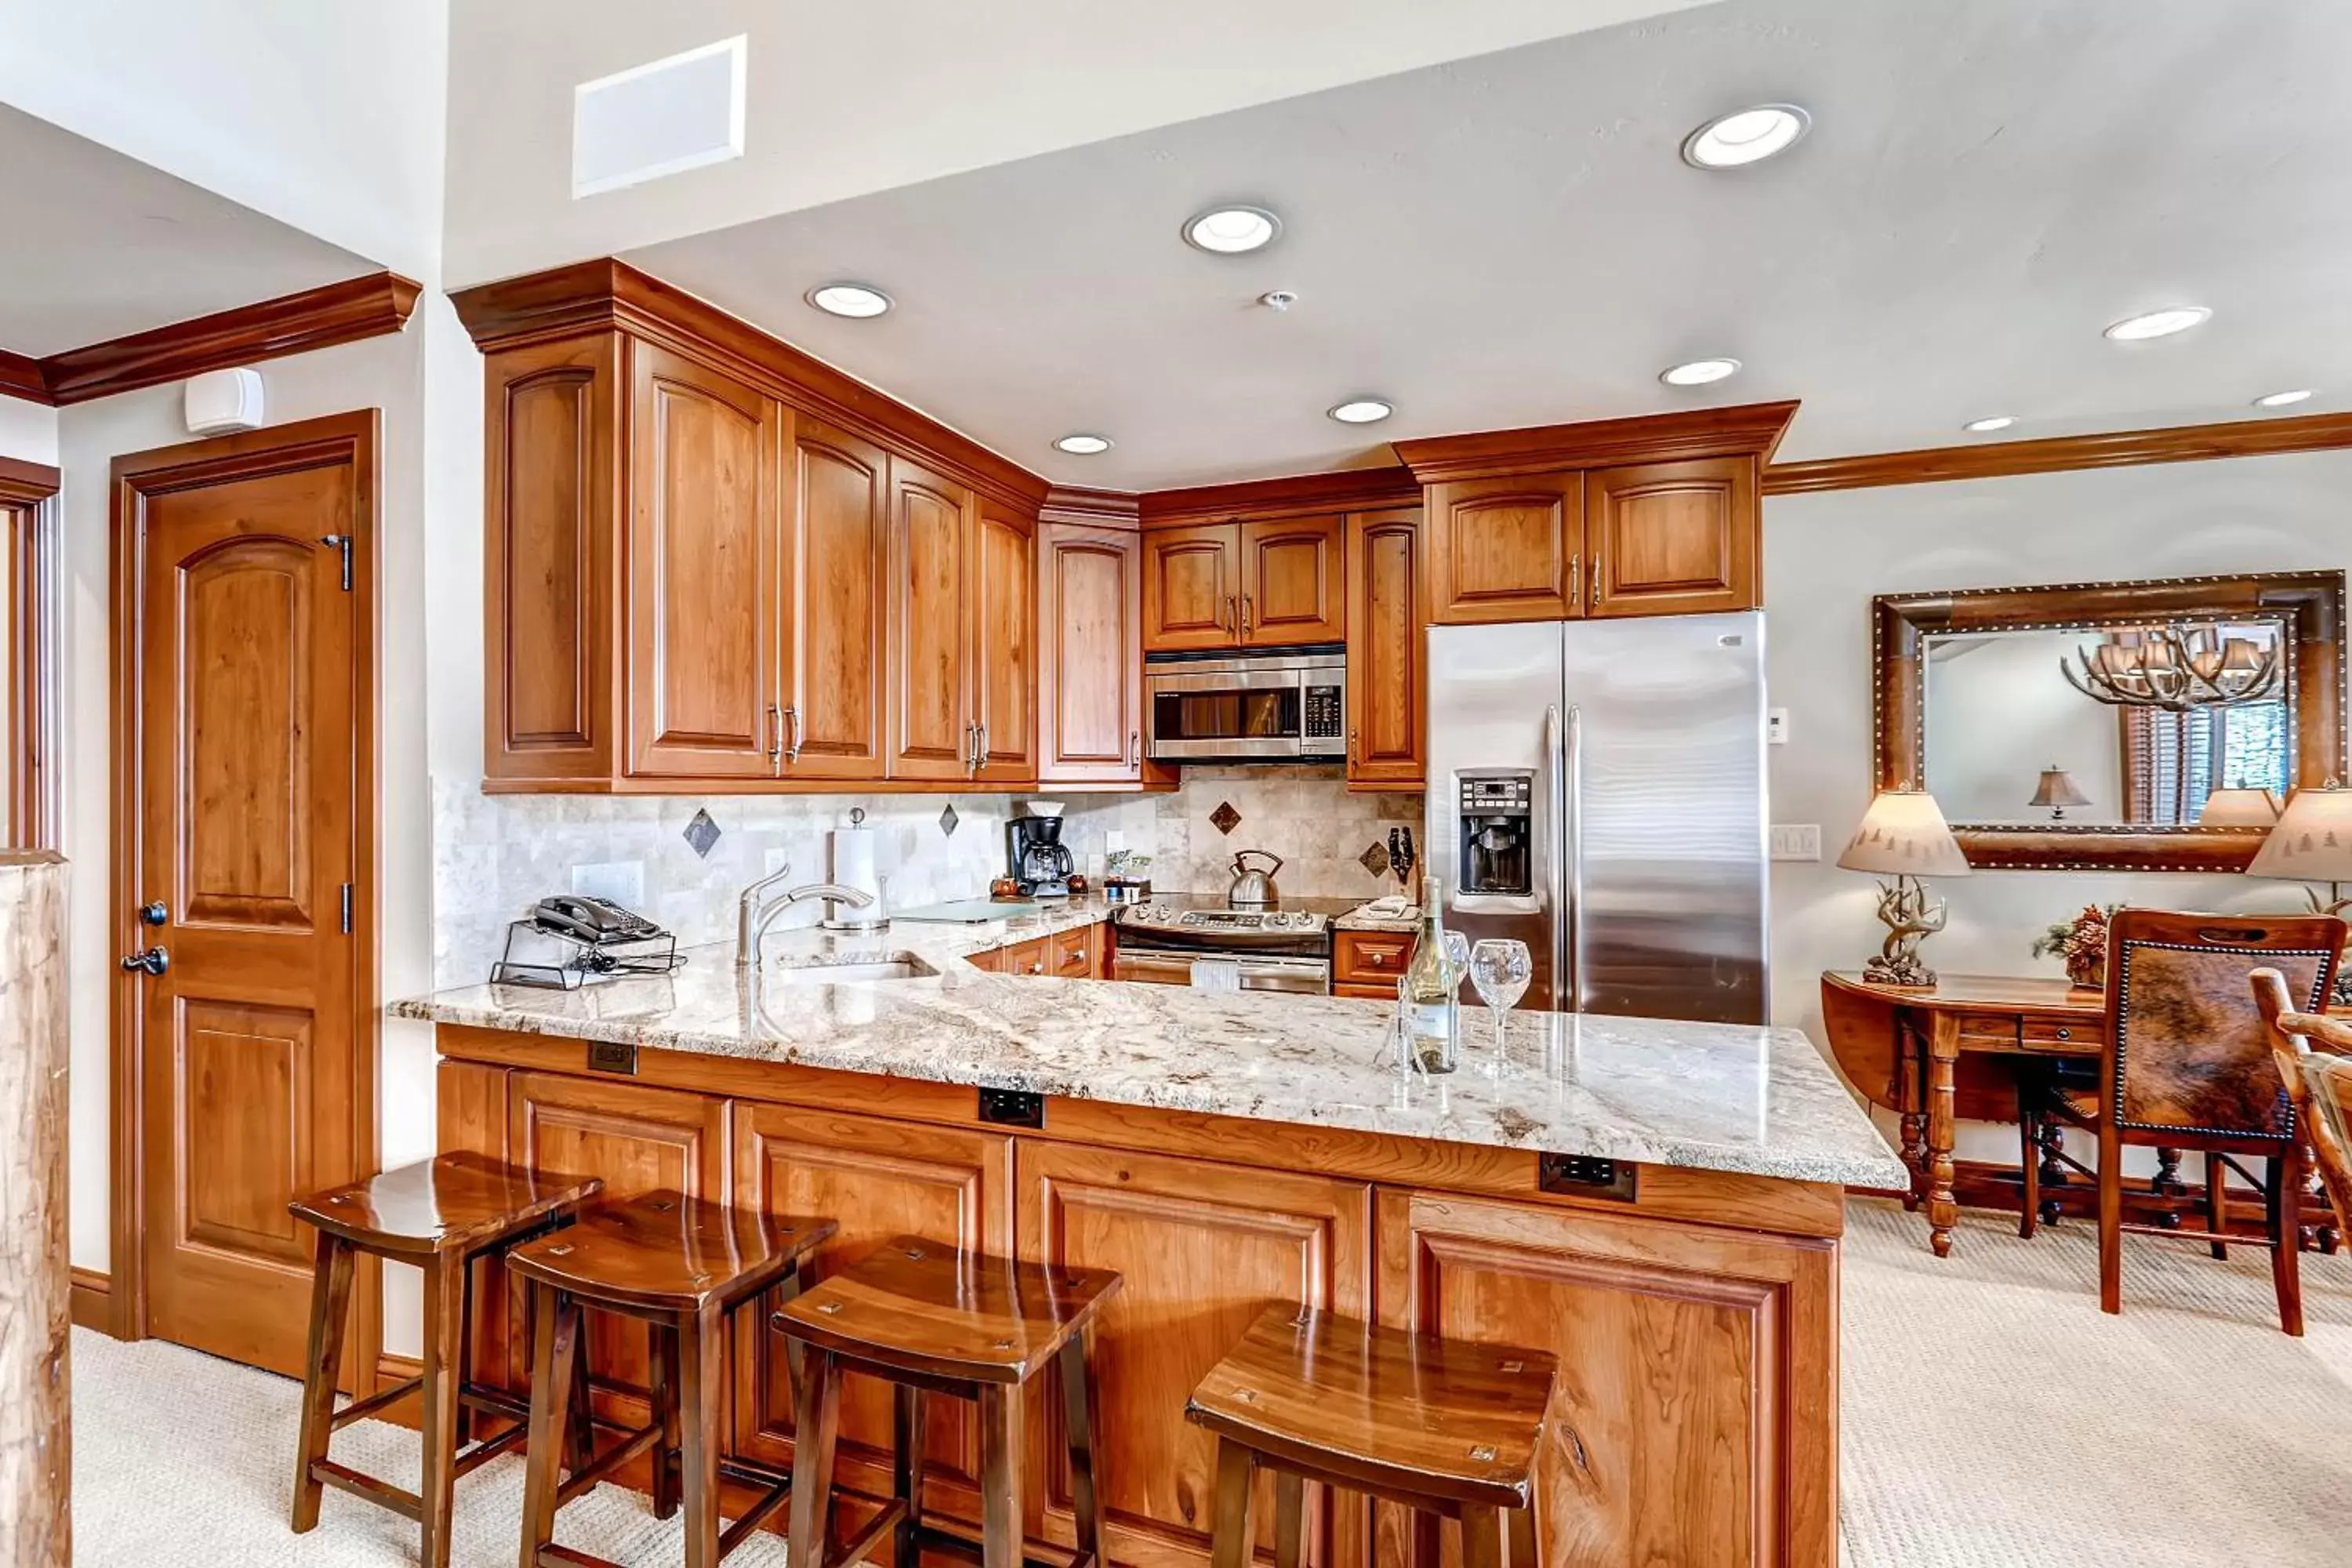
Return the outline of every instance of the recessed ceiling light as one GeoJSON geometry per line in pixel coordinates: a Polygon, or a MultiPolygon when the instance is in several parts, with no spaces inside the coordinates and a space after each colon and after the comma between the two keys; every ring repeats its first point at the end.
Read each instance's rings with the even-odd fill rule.
{"type": "Polygon", "coordinates": [[[2314,395],[2312,389],[2294,389],[2266,395],[2252,400],[2255,407],[2269,408],[2293,405],[2308,399],[2314,395]]]}
{"type": "Polygon", "coordinates": [[[1355,425],[1373,423],[1389,417],[1393,412],[1392,405],[1383,400],[1367,397],[1348,400],[1328,410],[1328,417],[1339,422],[1355,425]]]}
{"type": "Polygon", "coordinates": [[[1107,437],[1091,433],[1073,433],[1057,439],[1052,444],[1060,451],[1073,455],[1097,455],[1110,449],[1114,443],[1107,437]]]}
{"type": "Polygon", "coordinates": [[[1666,384],[1684,387],[1703,385],[1721,381],[1737,373],[1741,367],[1741,362],[1733,358],[1710,358],[1674,365],[1662,373],[1659,379],[1666,384]]]}
{"type": "Polygon", "coordinates": [[[1213,208],[1197,215],[1185,223],[1182,233],[1187,242],[1200,249],[1220,255],[1244,254],[1269,245],[1279,234],[1282,222],[1273,212],[1256,206],[1234,205],[1213,208]]]}
{"type": "Polygon", "coordinates": [[[1963,426],[1964,430],[1973,433],[1987,433],[2006,429],[2016,423],[2015,416],[1999,416],[1969,421],[1963,426]]]}
{"type": "Polygon", "coordinates": [[[1766,104],[1745,109],[1708,121],[1686,137],[1680,149],[1685,162],[1701,169],[1722,169],[1751,164],[1785,151],[1803,138],[1810,127],[1810,116],[1804,109],[1791,104],[1766,104]]]}
{"type": "Polygon", "coordinates": [[[2210,309],[2200,306],[2178,306],[2136,315],[2117,321],[2105,329],[2104,335],[2111,340],[2130,342],[2159,338],[2189,330],[2208,321],[2212,313],[2210,309]]]}
{"type": "Polygon", "coordinates": [[[838,282],[814,288],[806,296],[807,301],[817,309],[839,317],[856,319],[878,317],[892,308],[894,302],[887,294],[869,286],[855,283],[838,282]]]}

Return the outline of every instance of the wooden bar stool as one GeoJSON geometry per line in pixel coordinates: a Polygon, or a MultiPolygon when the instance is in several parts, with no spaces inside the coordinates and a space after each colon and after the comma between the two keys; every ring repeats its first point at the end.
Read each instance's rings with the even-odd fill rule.
{"type": "Polygon", "coordinates": [[[1102,1305],[1120,1289],[1114,1271],[1032,1265],[915,1237],[899,1237],[783,1305],[772,1321],[805,1352],[798,1394],[788,1568],[849,1568],[889,1539],[900,1568],[912,1568],[926,1543],[969,1553],[969,1543],[921,1524],[925,1421],[919,1390],[951,1395],[976,1403],[982,1429],[982,1568],[1020,1568],[1022,1562],[1023,1385],[1058,1358],[1066,1405],[1077,1542],[1072,1568],[1100,1568],[1101,1559],[1088,1329],[1102,1305]],[[831,1563],[824,1552],[844,1371],[866,1373],[896,1384],[895,1498],[831,1563]]]}
{"type": "Polygon", "coordinates": [[[792,1495],[788,1476],[719,1458],[726,1410],[725,1338],[730,1312],[772,1289],[788,1298],[800,1290],[802,1263],[837,1228],[833,1219],[765,1214],[658,1192],[592,1210],[568,1229],[512,1251],[508,1267],[531,1285],[534,1363],[520,1562],[527,1568],[547,1563],[599,1564],[606,1561],[552,1543],[555,1511],[637,1456],[653,1450],[654,1513],[666,1520],[685,1510],[685,1562],[688,1568],[713,1568],[792,1495]],[[652,1379],[650,1421],[601,1455],[560,1455],[551,1435],[568,1428],[583,1383],[582,1314],[591,1309],[647,1323],[652,1379]],[[719,1485],[721,1474],[767,1489],[758,1502],[721,1531],[719,1485]]]}
{"type": "Polygon", "coordinates": [[[1186,1418],[1218,1435],[1213,1568],[1244,1568],[1252,1561],[1254,1474],[1261,1467],[1275,1474],[1277,1568],[1296,1568],[1303,1558],[1305,1480],[1346,1488],[1461,1521],[1464,1568],[1535,1568],[1538,1554],[1530,1479],[1556,1376],[1556,1359],[1547,1352],[1417,1335],[1283,1304],[1261,1314],[1236,1348],[1206,1374],[1187,1403],[1186,1418]]]}
{"type": "Polygon", "coordinates": [[[471,1265],[479,1258],[565,1225],[579,1205],[601,1191],[602,1181],[524,1171],[477,1154],[450,1153],[296,1200],[289,1211],[318,1230],[317,1257],[291,1524],[298,1534],[316,1528],[323,1486],[332,1486],[419,1522],[425,1568],[445,1568],[449,1560],[454,1481],[524,1439],[528,1405],[512,1395],[471,1381],[471,1265]],[[425,1274],[422,1374],[336,1412],[334,1400],[356,1255],[362,1252],[420,1266],[425,1274]],[[331,1433],[421,1389],[423,1466],[421,1493],[410,1493],[328,1458],[331,1433]],[[510,1422],[505,1430],[460,1452],[473,1434],[468,1411],[481,1411],[510,1422]]]}

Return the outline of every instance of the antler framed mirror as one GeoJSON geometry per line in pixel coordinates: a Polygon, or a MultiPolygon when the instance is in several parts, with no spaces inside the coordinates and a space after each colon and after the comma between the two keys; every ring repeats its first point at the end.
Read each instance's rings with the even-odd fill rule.
{"type": "Polygon", "coordinates": [[[1876,787],[1926,789],[1935,796],[1976,868],[2242,871],[2292,789],[2347,777],[2344,573],[2316,572],[1880,595],[1874,601],[1876,787]]]}

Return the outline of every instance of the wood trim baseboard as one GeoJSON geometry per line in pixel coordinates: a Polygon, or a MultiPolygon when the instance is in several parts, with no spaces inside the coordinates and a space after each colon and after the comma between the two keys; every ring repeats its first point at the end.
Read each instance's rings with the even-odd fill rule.
{"type": "Polygon", "coordinates": [[[112,1337],[116,1334],[111,1295],[112,1279],[108,1273],[77,1266],[70,1268],[70,1316],[73,1325],[112,1337]]]}
{"type": "Polygon", "coordinates": [[[2292,417],[2234,420],[2221,423],[1870,454],[1770,465],[1763,472],[1763,494],[1770,496],[2119,467],[2283,454],[2352,447],[2352,413],[2331,413],[2292,417]]]}

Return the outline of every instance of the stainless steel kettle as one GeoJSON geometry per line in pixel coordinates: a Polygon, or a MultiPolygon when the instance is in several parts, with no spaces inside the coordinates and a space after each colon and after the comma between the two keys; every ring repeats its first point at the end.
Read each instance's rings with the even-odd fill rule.
{"type": "Polygon", "coordinates": [[[1285,864],[1281,858],[1263,850],[1246,849],[1236,854],[1233,863],[1234,877],[1228,891],[1228,907],[1242,908],[1272,906],[1279,900],[1273,875],[1285,864]],[[1264,869],[1251,869],[1245,862],[1253,856],[1270,861],[1271,866],[1264,869]]]}

